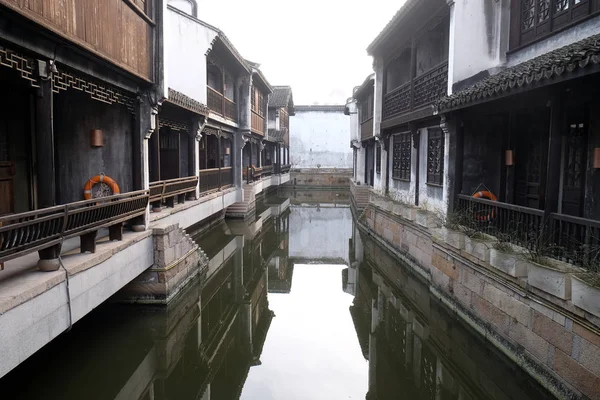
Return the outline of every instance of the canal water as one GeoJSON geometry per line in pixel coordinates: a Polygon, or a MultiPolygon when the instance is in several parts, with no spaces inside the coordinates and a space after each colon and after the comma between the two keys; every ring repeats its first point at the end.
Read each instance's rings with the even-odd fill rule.
{"type": "Polygon", "coordinates": [[[168,306],[104,304],[0,380],[0,392],[5,399],[198,399],[205,400],[254,399],[261,400],[286,399],[391,399],[549,399],[553,398],[515,364],[506,359],[429,294],[428,286],[366,236],[362,237],[352,217],[347,192],[282,192],[261,201],[252,221],[224,221],[205,232],[191,232],[211,261],[199,281],[189,286],[168,306]],[[388,268],[399,269],[404,291],[385,278],[388,268]]]}

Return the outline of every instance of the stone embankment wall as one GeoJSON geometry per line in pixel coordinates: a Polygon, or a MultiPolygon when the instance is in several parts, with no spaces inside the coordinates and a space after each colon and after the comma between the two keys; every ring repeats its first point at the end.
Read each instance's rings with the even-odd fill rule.
{"type": "Polygon", "coordinates": [[[600,318],[576,306],[571,298],[570,279],[549,273],[542,275],[516,258],[495,253],[489,242],[473,240],[438,227],[438,219],[430,213],[386,200],[373,198],[359,218],[359,227],[425,279],[429,284],[429,291],[494,345],[512,359],[559,398],[581,398],[600,399],[600,318]]]}
{"type": "Polygon", "coordinates": [[[330,169],[314,169],[295,169],[291,171],[290,180],[286,186],[290,186],[298,188],[349,188],[352,177],[352,169],[338,169],[334,168],[330,169]]]}
{"type": "Polygon", "coordinates": [[[119,292],[118,298],[125,301],[132,301],[146,303],[166,304],[178,294],[187,284],[206,270],[208,265],[208,260],[205,254],[186,232],[176,224],[153,227],[154,257],[154,265],[140,275],[119,292]]]}

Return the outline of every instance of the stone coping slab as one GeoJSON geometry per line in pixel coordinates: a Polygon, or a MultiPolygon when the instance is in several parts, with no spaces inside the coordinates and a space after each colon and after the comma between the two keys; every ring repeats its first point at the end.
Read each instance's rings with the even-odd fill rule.
{"type": "Polygon", "coordinates": [[[177,204],[172,208],[167,207],[163,208],[160,212],[150,212],[150,222],[154,222],[165,218],[169,216],[188,209],[211,200],[221,197],[231,192],[238,190],[235,186],[221,191],[214,192],[203,196],[196,200],[187,201],[182,204],[177,204]]]}
{"type": "MultiPolygon", "coordinates": [[[[0,315],[37,296],[66,280],[65,273],[61,267],[58,271],[42,272],[37,269],[38,254],[36,252],[9,261],[5,265],[5,270],[0,272],[0,315]]],[[[75,249],[70,241],[65,241],[65,250],[61,256],[64,267],[71,276],[91,268],[108,259],[113,255],[152,235],[151,229],[143,232],[124,232],[122,241],[109,241],[107,236],[97,240],[96,253],[80,253],[78,245],[75,249]]]]}

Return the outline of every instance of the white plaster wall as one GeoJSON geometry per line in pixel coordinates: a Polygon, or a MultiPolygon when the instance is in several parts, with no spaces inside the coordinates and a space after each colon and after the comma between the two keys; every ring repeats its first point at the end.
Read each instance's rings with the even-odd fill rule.
{"type": "Polygon", "coordinates": [[[459,82],[480,72],[499,66],[505,62],[505,54],[507,49],[509,30],[510,0],[485,1],[477,0],[457,0],[451,7],[450,25],[449,82],[454,83],[459,82]]]}
{"type": "Polygon", "coordinates": [[[348,264],[349,248],[349,239],[352,235],[352,217],[350,208],[340,208],[292,207],[289,222],[290,231],[289,236],[289,251],[290,257],[319,260],[325,258],[335,258],[344,260],[348,264]]]}
{"type": "Polygon", "coordinates": [[[190,15],[192,14],[192,4],[190,1],[186,0],[168,0],[168,5],[172,6],[190,15]]]}
{"type": "Polygon", "coordinates": [[[217,35],[216,31],[204,25],[197,20],[169,6],[167,11],[165,31],[166,63],[166,71],[169,87],[182,93],[202,103],[207,105],[206,76],[206,59],[205,55],[215,39],[217,35]]]}
{"type": "Polygon", "coordinates": [[[297,111],[294,118],[290,118],[290,160],[293,168],[352,168],[353,160],[353,154],[349,144],[350,130],[347,118],[342,111],[331,112],[315,111],[297,111]]]}

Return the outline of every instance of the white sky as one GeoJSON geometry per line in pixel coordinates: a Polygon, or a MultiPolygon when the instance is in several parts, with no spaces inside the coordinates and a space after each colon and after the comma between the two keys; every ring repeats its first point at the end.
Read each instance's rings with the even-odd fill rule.
{"type": "Polygon", "coordinates": [[[198,0],[198,18],[221,29],[245,58],[261,64],[261,69],[272,85],[292,85],[295,104],[345,104],[347,98],[351,96],[352,88],[362,83],[368,74],[372,73],[372,58],[366,54],[366,48],[406,0],[303,0],[290,2],[271,0],[226,0],[222,1],[198,0]]]}

